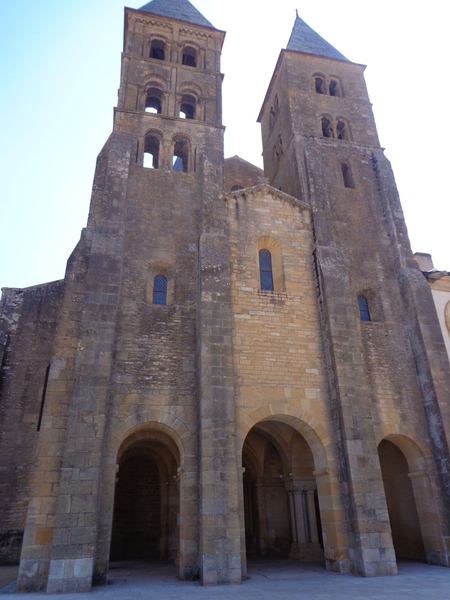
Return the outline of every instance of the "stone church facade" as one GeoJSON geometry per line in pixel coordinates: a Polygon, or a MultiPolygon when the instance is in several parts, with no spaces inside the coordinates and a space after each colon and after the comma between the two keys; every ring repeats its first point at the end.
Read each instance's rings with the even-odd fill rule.
{"type": "Polygon", "coordinates": [[[328,569],[368,576],[397,574],[397,558],[410,558],[450,567],[450,370],[444,340],[427,280],[413,258],[391,167],[380,146],[361,65],[350,62],[297,17],[287,49],[282,49],[259,116],[263,140],[264,172],[236,156],[224,161],[220,58],[224,36],[186,0],[154,0],[137,10],[126,8],[121,83],[113,130],[98,158],[88,222],[68,263],[64,280],[25,289],[4,289],[1,303],[0,560],[6,564],[21,560],[17,591],[87,592],[94,583],[106,583],[109,560],[167,558],[177,563],[181,579],[200,577],[202,584],[240,583],[247,574],[247,556],[288,557],[296,561],[323,560],[328,569]]]}

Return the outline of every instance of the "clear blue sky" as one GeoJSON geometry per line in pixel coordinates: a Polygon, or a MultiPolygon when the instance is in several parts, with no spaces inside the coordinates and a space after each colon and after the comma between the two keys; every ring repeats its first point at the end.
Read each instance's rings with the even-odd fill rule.
{"type": "MultiPolygon", "coordinates": [[[[0,97],[0,124],[3,142],[0,149],[1,191],[0,287],[24,287],[63,278],[66,262],[86,222],[96,156],[111,131],[113,108],[116,104],[122,44],[123,0],[22,0],[18,2],[3,2],[0,35],[2,82],[0,97]]],[[[440,0],[412,3],[402,1],[324,0],[228,0],[225,4],[212,0],[192,0],[196,7],[218,28],[228,31],[222,61],[224,79],[224,112],[226,156],[237,154],[261,167],[261,141],[256,119],[279,52],[287,44],[298,7],[300,16],[352,61],[367,64],[366,77],[382,144],[394,167],[414,251],[431,252],[437,269],[450,269],[449,237],[450,201],[446,177],[449,161],[446,115],[450,92],[447,72],[448,40],[446,5],[440,0]]],[[[130,3],[133,9],[142,5],[130,3]]]]}

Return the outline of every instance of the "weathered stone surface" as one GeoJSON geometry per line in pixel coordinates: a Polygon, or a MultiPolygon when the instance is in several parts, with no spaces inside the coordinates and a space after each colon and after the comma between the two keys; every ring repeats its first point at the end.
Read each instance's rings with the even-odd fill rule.
{"type": "MultiPolygon", "coordinates": [[[[24,290],[4,289],[0,314],[0,563],[17,563],[23,536],[17,591],[88,592],[93,582],[106,584],[110,559],[170,558],[178,565],[181,579],[200,578],[203,585],[238,584],[246,574],[247,553],[304,560],[323,558],[329,570],[372,576],[397,574],[396,557],[423,559],[450,567],[449,361],[442,334],[450,320],[435,311],[429,285],[437,292],[448,291],[441,277],[429,284],[413,260],[393,175],[379,143],[361,66],[344,60],[290,50],[282,51],[261,111],[265,171],[237,157],[223,160],[220,57],[224,34],[210,26],[126,8],[122,78],[112,132],[98,158],[88,222],[69,261],[64,280],[24,290]]],[[[440,298],[437,310],[448,310],[440,298]]]]}

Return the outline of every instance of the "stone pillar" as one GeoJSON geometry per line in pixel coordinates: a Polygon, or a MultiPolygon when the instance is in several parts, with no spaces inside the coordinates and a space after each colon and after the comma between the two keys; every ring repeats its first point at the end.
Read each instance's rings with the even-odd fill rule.
{"type": "Polygon", "coordinates": [[[289,481],[286,486],[289,496],[291,515],[292,532],[293,542],[289,556],[291,560],[305,561],[312,560],[323,560],[324,556],[323,551],[319,544],[317,523],[314,498],[315,490],[315,485],[299,481],[289,481]]]}
{"type": "Polygon", "coordinates": [[[310,543],[319,543],[317,521],[315,503],[315,497],[316,489],[315,487],[312,489],[306,489],[306,508],[308,517],[309,533],[309,539],[310,543]]]}
{"type": "Polygon", "coordinates": [[[231,306],[229,248],[227,237],[215,230],[211,233],[202,233],[200,240],[200,271],[198,312],[199,414],[200,490],[199,523],[199,558],[201,582],[205,585],[241,583],[241,544],[236,446],[236,433],[232,343],[232,319],[231,306]]]}

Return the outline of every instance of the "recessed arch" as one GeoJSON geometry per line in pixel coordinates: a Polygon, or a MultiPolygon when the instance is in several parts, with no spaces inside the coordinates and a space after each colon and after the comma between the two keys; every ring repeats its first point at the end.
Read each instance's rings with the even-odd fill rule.
{"type": "MultiPolygon", "coordinates": [[[[298,561],[323,560],[324,556],[322,529],[318,499],[321,493],[325,528],[329,534],[336,524],[331,522],[325,506],[329,501],[327,469],[317,470],[317,464],[326,465],[325,450],[316,448],[316,462],[310,442],[321,447],[316,433],[298,416],[282,413],[284,405],[276,404],[276,412],[273,406],[264,407],[247,416],[238,433],[238,451],[242,451],[242,463],[244,467],[241,506],[243,514],[243,545],[248,556],[261,554],[277,558],[285,556],[298,561]]],[[[331,553],[333,549],[327,547],[326,552],[331,553]]],[[[245,552],[242,559],[245,563],[245,552]]]]}
{"type": "Polygon", "coordinates": [[[327,90],[326,79],[325,75],[321,73],[315,73],[313,76],[314,88],[316,92],[316,93],[325,95],[327,94],[327,90]]]}
{"type": "Polygon", "coordinates": [[[327,456],[327,448],[332,444],[328,433],[324,427],[318,422],[316,418],[303,409],[295,407],[287,403],[277,403],[267,405],[257,409],[243,418],[239,424],[237,430],[237,451],[242,454],[242,448],[249,431],[257,424],[264,421],[278,421],[290,425],[303,436],[311,449],[314,457],[314,465],[317,472],[323,471],[329,468],[332,458],[327,456]]]}
{"type": "Polygon", "coordinates": [[[166,41],[161,38],[153,38],[150,43],[150,49],[149,56],[154,59],[163,61],[166,60],[166,41]]]}
{"type": "Polygon", "coordinates": [[[193,46],[189,44],[184,47],[182,51],[182,65],[192,67],[197,67],[197,61],[198,49],[193,46]]]}
{"type": "Polygon", "coordinates": [[[322,136],[328,138],[333,138],[336,136],[335,135],[332,118],[328,115],[322,115],[321,118],[321,126],[322,136]]]}

